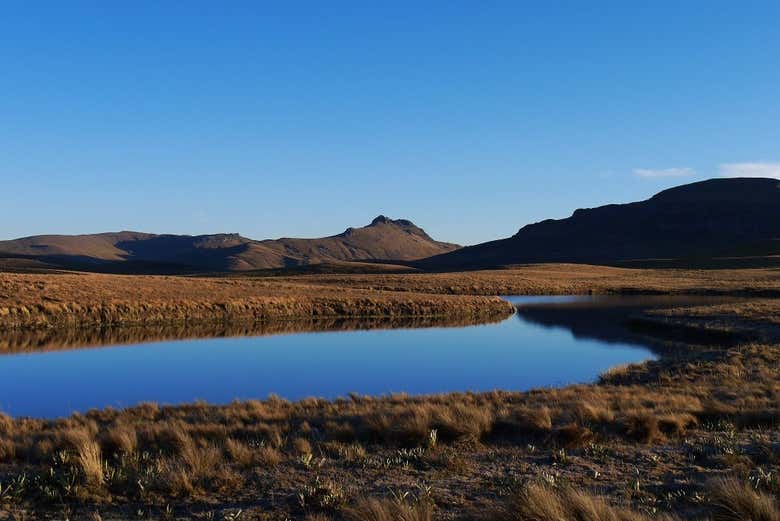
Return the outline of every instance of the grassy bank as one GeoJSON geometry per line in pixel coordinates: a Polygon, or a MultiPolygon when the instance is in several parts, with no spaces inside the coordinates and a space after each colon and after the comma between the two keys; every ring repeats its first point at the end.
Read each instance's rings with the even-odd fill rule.
{"type": "Polygon", "coordinates": [[[348,317],[481,317],[508,316],[513,311],[509,304],[495,297],[438,295],[419,293],[380,291],[316,284],[312,282],[291,282],[272,280],[200,278],[82,274],[1,274],[0,279],[0,329],[19,329],[111,326],[122,325],[168,325],[175,323],[235,322],[348,317]]]}
{"type": "MultiPolygon", "coordinates": [[[[598,383],[520,393],[502,392],[414,397],[402,395],[291,402],[279,399],[235,403],[219,407],[204,404],[170,407],[147,404],[121,411],[103,410],[54,421],[0,417],[0,498],[7,515],[79,519],[211,519],[406,520],[449,519],[495,521],[526,520],[638,520],[677,516],[682,519],[780,520],[776,499],[780,491],[780,343],[739,343],[731,346],[669,344],[661,360],[610,370],[598,383]]],[[[720,306],[696,308],[691,317],[722,313],[720,306]]],[[[683,318],[682,310],[667,312],[683,318]]]]}
{"type": "Polygon", "coordinates": [[[780,270],[641,270],[575,265],[536,265],[504,270],[438,274],[389,274],[317,275],[276,277],[183,277],[80,274],[0,274],[0,329],[14,329],[91,327],[214,323],[348,317],[486,317],[507,316],[512,308],[490,295],[616,293],[707,294],[764,296],[780,296],[780,270]]]}
{"type": "Polygon", "coordinates": [[[674,326],[690,327],[729,334],[765,342],[780,342],[780,299],[752,299],[747,301],[739,301],[707,306],[697,306],[685,308],[675,308],[659,310],[649,313],[645,320],[659,324],[663,327],[674,326]]]}

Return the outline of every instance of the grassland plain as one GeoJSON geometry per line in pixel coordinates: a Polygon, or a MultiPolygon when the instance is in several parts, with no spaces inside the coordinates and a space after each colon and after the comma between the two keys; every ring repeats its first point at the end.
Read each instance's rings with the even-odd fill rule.
{"type": "Polygon", "coordinates": [[[707,270],[673,269],[637,269],[571,264],[537,264],[511,267],[506,269],[435,273],[381,274],[344,274],[282,277],[277,280],[291,283],[313,281],[318,285],[331,284],[335,286],[387,291],[399,291],[459,295],[524,295],[609,294],[679,294],[760,296],[773,297],[780,296],[780,269],[771,268],[707,270]]]}
{"type": "MultiPolygon", "coordinates": [[[[170,407],[147,404],[124,410],[98,410],[57,420],[0,418],[0,519],[182,519],[343,520],[628,521],[663,518],[780,521],[780,341],[773,329],[780,304],[766,298],[754,301],[654,311],[646,317],[661,327],[715,328],[733,340],[723,344],[667,343],[660,360],[610,370],[595,384],[525,392],[459,393],[418,397],[398,395],[290,402],[277,398],[213,406],[202,403],[170,407]],[[735,333],[744,328],[758,333],[752,340],[735,333]]],[[[487,293],[532,293],[595,292],[676,292],[768,295],[777,290],[776,272],[652,272],[555,266],[458,275],[426,275],[404,282],[404,276],[347,276],[286,279],[163,279],[169,287],[141,278],[128,297],[121,289],[135,279],[68,275],[3,276],[3,306],[30,306],[44,296],[84,298],[96,306],[110,295],[124,303],[154,295],[168,304],[199,295],[203,302],[216,302],[215,288],[234,288],[219,295],[238,299],[253,287],[253,297],[287,291],[295,298],[312,298],[313,292],[355,294],[450,300],[431,291],[469,294],[479,282],[487,293]],[[29,285],[36,289],[26,294],[14,292],[29,285]]]]}
{"type": "Polygon", "coordinates": [[[526,294],[649,293],[728,294],[780,297],[780,270],[768,269],[732,270],[646,270],[574,265],[532,265],[503,270],[445,273],[326,275],[322,274],[288,277],[236,276],[214,277],[130,276],[64,273],[54,274],[0,274],[0,328],[39,328],[73,326],[158,325],[182,323],[354,317],[404,317],[445,316],[450,317],[499,316],[511,313],[511,307],[493,295],[526,294]]]}

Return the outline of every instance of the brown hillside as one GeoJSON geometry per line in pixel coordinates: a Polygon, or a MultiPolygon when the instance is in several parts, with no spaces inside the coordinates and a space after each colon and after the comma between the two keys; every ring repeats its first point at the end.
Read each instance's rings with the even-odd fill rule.
{"type": "Polygon", "coordinates": [[[133,273],[147,272],[242,271],[285,268],[315,264],[357,261],[411,261],[456,250],[456,245],[435,241],[420,228],[406,220],[393,220],[380,215],[367,227],[348,229],[343,233],[329,237],[309,239],[284,238],[275,240],[254,241],[237,234],[225,234],[194,236],[158,235],[133,232],[125,232],[70,236],[54,235],[38,236],[0,242],[0,259],[10,259],[41,262],[52,267],[133,273]]]}
{"type": "Polygon", "coordinates": [[[261,241],[260,245],[266,246],[282,255],[286,255],[303,260],[303,264],[340,260],[393,260],[406,261],[419,259],[456,249],[457,245],[435,241],[423,230],[408,220],[393,220],[380,215],[366,227],[358,228],[350,228],[338,235],[317,239],[305,239],[283,238],[276,240],[261,241]]]}

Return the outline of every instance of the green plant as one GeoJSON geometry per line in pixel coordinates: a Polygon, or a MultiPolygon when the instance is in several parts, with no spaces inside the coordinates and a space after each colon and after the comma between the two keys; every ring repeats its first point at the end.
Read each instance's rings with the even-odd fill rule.
{"type": "Polygon", "coordinates": [[[9,480],[5,484],[0,481],[0,502],[16,501],[24,496],[28,486],[27,474],[22,473],[9,480]]]}

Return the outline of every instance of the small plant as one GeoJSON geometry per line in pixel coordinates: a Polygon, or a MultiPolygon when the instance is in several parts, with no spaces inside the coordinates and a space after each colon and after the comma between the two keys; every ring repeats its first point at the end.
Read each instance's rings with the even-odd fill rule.
{"type": "Polygon", "coordinates": [[[590,443],[584,450],[586,456],[595,461],[600,462],[606,462],[610,454],[609,449],[605,445],[597,443],[590,443]]]}
{"type": "Polygon", "coordinates": [[[433,449],[436,447],[438,438],[438,430],[436,429],[431,429],[429,432],[427,439],[427,446],[429,449],[433,449]]]}
{"type": "Polygon", "coordinates": [[[27,488],[28,482],[26,474],[21,474],[4,484],[0,481],[0,502],[14,501],[23,496],[27,488]]]}
{"type": "Polygon", "coordinates": [[[433,503],[433,487],[429,485],[418,483],[416,487],[418,491],[416,495],[418,503],[423,501],[433,503]]]}
{"type": "Polygon", "coordinates": [[[161,513],[161,519],[166,520],[173,520],[174,518],[174,512],[173,508],[170,504],[166,504],[166,505],[162,512],[161,513]]]}
{"type": "Polygon", "coordinates": [[[657,465],[660,461],[661,457],[654,453],[650,453],[646,455],[645,456],[646,460],[654,465],[657,465]]]}
{"type": "Polygon", "coordinates": [[[543,483],[550,487],[556,487],[558,483],[558,477],[557,473],[552,473],[545,471],[543,471],[540,476],[543,483]]]}
{"type": "Polygon", "coordinates": [[[308,468],[311,466],[313,459],[313,455],[310,453],[304,453],[306,454],[301,454],[299,457],[299,461],[304,467],[308,468]]]}
{"type": "Polygon", "coordinates": [[[66,451],[57,451],[52,458],[51,464],[46,472],[43,472],[34,478],[36,486],[43,496],[52,501],[62,502],[73,494],[81,481],[79,471],[71,462],[70,454],[66,451]]]}
{"type": "Polygon", "coordinates": [[[346,496],[342,488],[333,482],[328,480],[322,480],[317,476],[313,484],[302,487],[297,494],[299,506],[305,510],[313,508],[324,510],[334,510],[346,503],[346,496]]]}
{"type": "Polygon", "coordinates": [[[630,490],[634,493],[641,493],[641,478],[640,480],[641,473],[639,468],[634,468],[635,477],[629,480],[629,486],[630,490]]]}
{"type": "Polygon", "coordinates": [[[553,452],[551,457],[554,465],[563,466],[567,465],[569,463],[569,459],[565,449],[562,448],[553,452]]]}
{"type": "Polygon", "coordinates": [[[752,485],[755,490],[765,489],[771,492],[777,493],[780,489],[780,481],[775,473],[771,471],[766,472],[763,468],[759,467],[755,469],[755,471],[748,476],[748,482],[752,485]]]}
{"type": "Polygon", "coordinates": [[[399,492],[392,490],[391,489],[390,493],[393,499],[396,503],[402,503],[406,501],[410,494],[411,493],[407,491],[403,492],[399,492]]]}
{"type": "Polygon", "coordinates": [[[238,521],[241,517],[243,513],[243,510],[239,509],[234,511],[228,512],[223,512],[222,515],[222,520],[225,521],[238,521]]]}

